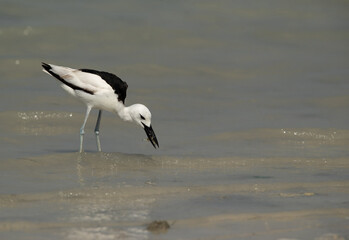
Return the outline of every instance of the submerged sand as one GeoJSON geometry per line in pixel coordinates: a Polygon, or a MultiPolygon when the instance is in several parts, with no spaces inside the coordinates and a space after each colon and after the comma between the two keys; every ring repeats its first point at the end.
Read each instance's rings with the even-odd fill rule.
{"type": "Polygon", "coordinates": [[[342,239],[347,238],[349,210],[348,205],[349,183],[347,175],[349,165],[346,158],[331,159],[271,158],[262,159],[232,158],[185,158],[121,154],[115,153],[71,153],[19,159],[14,159],[1,162],[2,178],[7,178],[6,184],[12,186],[13,194],[4,193],[0,195],[0,206],[2,214],[0,225],[0,235],[7,239],[14,239],[29,234],[37,239],[119,239],[275,239],[342,239]],[[146,230],[150,223],[157,220],[169,222],[170,228],[160,232],[146,230]]]}

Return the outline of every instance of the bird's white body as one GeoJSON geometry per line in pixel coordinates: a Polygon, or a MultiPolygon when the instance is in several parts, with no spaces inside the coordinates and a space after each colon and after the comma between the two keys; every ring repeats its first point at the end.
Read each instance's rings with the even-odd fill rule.
{"type": "MultiPolygon", "coordinates": [[[[112,87],[107,83],[99,76],[94,74],[83,72],[79,70],[70,68],[68,67],[58,66],[50,64],[52,71],[68,82],[74,85],[87,90],[93,92],[93,95],[90,94],[83,91],[76,91],[70,87],[64,84],[60,84],[62,88],[71,95],[92,108],[96,108],[104,110],[111,112],[117,113],[125,107],[124,104],[120,103],[117,98],[112,87]]],[[[43,69],[43,71],[51,75],[50,73],[43,69]]]]}
{"type": "Polygon", "coordinates": [[[99,139],[99,127],[102,110],[104,110],[115,113],[123,120],[133,122],[145,129],[146,132],[153,146],[158,145],[159,147],[155,134],[152,129],[151,124],[151,114],[148,108],[141,104],[135,104],[127,107],[123,104],[126,97],[127,84],[113,74],[87,69],[76,69],[50,64],[42,63],[43,71],[56,78],[62,83],[61,85],[64,90],[77,99],[86,104],[87,108],[85,119],[80,131],[80,153],[82,150],[82,145],[84,132],[84,128],[90,112],[92,108],[100,109],[96,125],[95,131],[97,138],[97,145],[99,152],[101,149],[99,139]]]}

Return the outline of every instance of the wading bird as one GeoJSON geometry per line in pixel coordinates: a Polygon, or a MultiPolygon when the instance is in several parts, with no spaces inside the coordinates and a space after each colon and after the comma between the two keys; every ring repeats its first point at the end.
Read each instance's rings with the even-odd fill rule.
{"type": "Polygon", "coordinates": [[[141,104],[135,104],[128,107],[124,105],[128,86],[126,82],[122,81],[119,77],[111,73],[89,69],[76,69],[50,64],[42,63],[43,71],[54,77],[60,81],[62,88],[75,98],[86,104],[87,108],[85,118],[80,130],[80,152],[83,152],[83,145],[84,129],[91,110],[93,107],[99,109],[95,130],[98,151],[101,151],[101,146],[99,136],[99,130],[102,113],[102,110],[104,110],[115,113],[123,120],[135,123],[144,129],[149,140],[154,148],[159,147],[158,141],[151,125],[151,114],[148,108],[141,104]]]}

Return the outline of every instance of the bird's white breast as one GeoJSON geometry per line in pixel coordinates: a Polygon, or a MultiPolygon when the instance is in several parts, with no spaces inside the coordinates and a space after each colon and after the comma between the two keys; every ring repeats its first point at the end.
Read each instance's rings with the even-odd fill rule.
{"type": "Polygon", "coordinates": [[[103,91],[101,90],[92,95],[81,91],[75,91],[75,96],[83,102],[92,107],[104,110],[111,112],[116,112],[119,106],[117,105],[123,104],[118,101],[117,96],[114,92],[107,90],[103,91]]]}

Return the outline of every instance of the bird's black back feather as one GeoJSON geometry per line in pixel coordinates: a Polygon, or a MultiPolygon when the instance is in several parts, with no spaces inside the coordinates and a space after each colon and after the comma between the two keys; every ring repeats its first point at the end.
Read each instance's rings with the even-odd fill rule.
{"type": "Polygon", "coordinates": [[[90,73],[95,74],[99,76],[111,86],[114,90],[114,91],[118,96],[118,100],[124,103],[125,103],[126,94],[127,92],[128,84],[122,80],[117,76],[114,74],[108,72],[100,71],[89,69],[79,69],[80,71],[90,73]]]}

